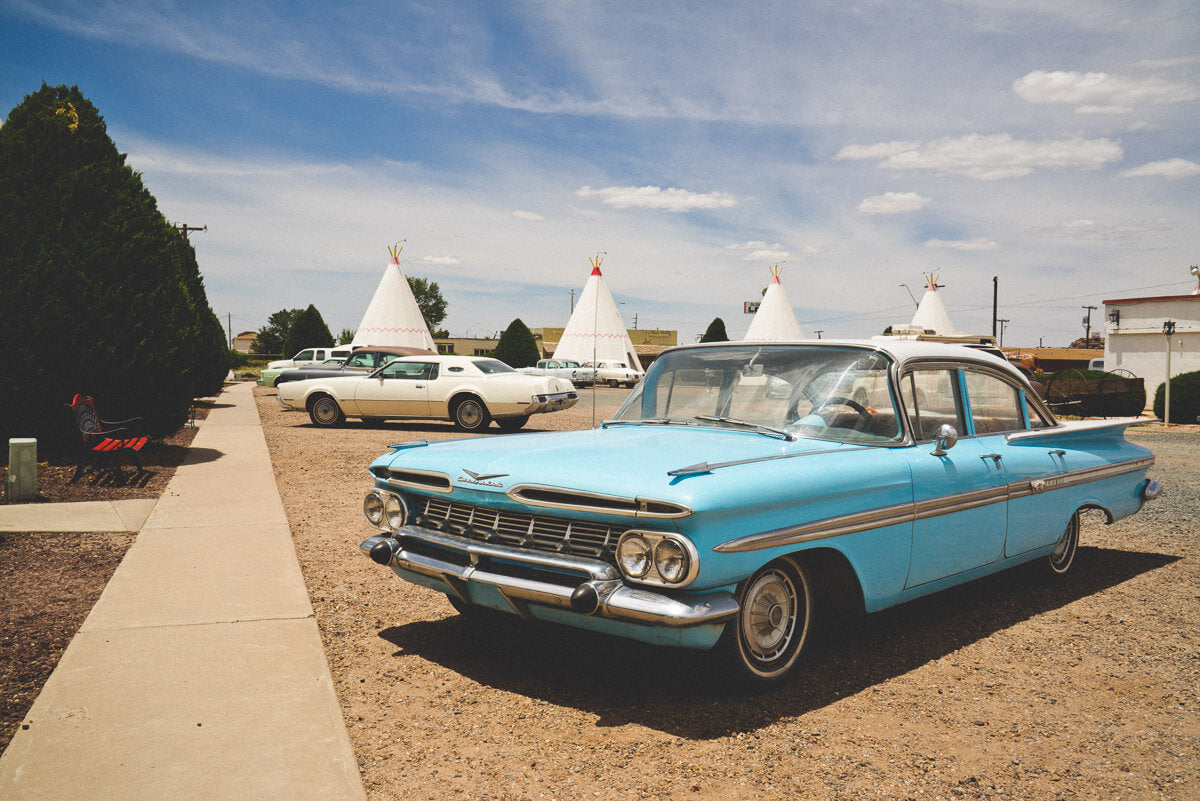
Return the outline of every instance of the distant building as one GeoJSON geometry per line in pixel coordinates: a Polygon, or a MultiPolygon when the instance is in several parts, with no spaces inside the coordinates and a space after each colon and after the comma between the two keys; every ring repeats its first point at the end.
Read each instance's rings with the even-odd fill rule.
{"type": "Polygon", "coordinates": [[[232,341],[231,346],[233,350],[242,353],[250,353],[252,345],[257,341],[257,331],[244,331],[235,336],[232,341]]]}
{"type": "Polygon", "coordinates": [[[1145,380],[1148,404],[1152,403],[1155,391],[1165,379],[1167,341],[1171,348],[1171,375],[1200,370],[1200,294],[1104,300],[1106,339],[1104,357],[1106,370],[1124,369],[1145,380]],[[1169,337],[1163,333],[1166,322],[1174,322],[1174,333],[1169,337]]]}
{"type": "MultiPolygon", "coordinates": [[[[662,351],[678,344],[678,332],[674,330],[650,329],[626,329],[626,332],[643,367],[647,366],[655,360],[662,351]]],[[[543,357],[550,358],[557,348],[565,329],[561,327],[543,327],[531,329],[543,357]]]]}

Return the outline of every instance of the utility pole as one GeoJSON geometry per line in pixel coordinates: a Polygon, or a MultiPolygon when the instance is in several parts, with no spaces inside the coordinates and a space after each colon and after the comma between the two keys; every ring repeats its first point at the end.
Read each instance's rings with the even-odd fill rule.
{"type": "Polygon", "coordinates": [[[190,226],[185,223],[182,223],[175,226],[174,227],[180,231],[184,236],[186,241],[189,237],[189,232],[195,231],[202,232],[207,232],[207,226],[198,227],[190,226]]]}
{"type": "Polygon", "coordinates": [[[997,335],[998,301],[998,276],[993,276],[993,310],[992,333],[993,340],[997,335]]]}
{"type": "Polygon", "coordinates": [[[1003,346],[1003,337],[1005,328],[1007,323],[1011,321],[1009,319],[1000,318],[995,321],[1000,324],[999,337],[999,341],[998,346],[1003,346]]]}
{"type": "Polygon", "coordinates": [[[233,345],[232,344],[231,317],[231,313],[227,313],[227,329],[229,340],[229,346],[232,350],[233,345]]]}
{"type": "Polygon", "coordinates": [[[823,329],[817,329],[815,332],[818,340],[822,338],[821,336],[823,332],[823,329]]]}
{"type": "Polygon", "coordinates": [[[1085,327],[1085,344],[1090,341],[1090,316],[1092,311],[1097,309],[1098,307],[1090,305],[1082,306],[1087,312],[1087,316],[1082,321],[1085,327]]]}

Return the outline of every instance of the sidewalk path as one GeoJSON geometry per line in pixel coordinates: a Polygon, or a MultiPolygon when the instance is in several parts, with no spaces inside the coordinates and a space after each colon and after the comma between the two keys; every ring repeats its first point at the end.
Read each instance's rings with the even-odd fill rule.
{"type": "Polygon", "coordinates": [[[68,648],[0,761],[0,799],[173,799],[357,801],[365,797],[277,489],[249,383],[227,387],[219,400],[230,405],[212,409],[192,445],[221,453],[220,458],[182,463],[97,603],[68,648]]]}

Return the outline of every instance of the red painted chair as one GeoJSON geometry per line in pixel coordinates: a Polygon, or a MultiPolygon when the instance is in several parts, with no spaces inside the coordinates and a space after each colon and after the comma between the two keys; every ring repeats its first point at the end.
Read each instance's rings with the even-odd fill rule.
{"type": "Polygon", "coordinates": [[[73,410],[81,437],[83,450],[71,483],[75,482],[85,469],[85,462],[90,461],[95,469],[100,458],[108,456],[116,460],[116,469],[120,472],[119,456],[123,452],[130,452],[140,474],[143,470],[138,453],[150,440],[143,432],[144,421],[141,417],[120,421],[109,421],[100,419],[92,398],[76,394],[68,406],[73,410]]]}

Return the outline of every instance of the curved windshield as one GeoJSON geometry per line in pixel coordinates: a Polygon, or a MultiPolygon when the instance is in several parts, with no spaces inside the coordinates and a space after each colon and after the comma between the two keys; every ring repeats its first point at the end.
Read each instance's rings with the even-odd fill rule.
{"type": "Polygon", "coordinates": [[[737,343],[726,346],[682,349],[664,354],[648,370],[645,378],[617,412],[612,422],[705,425],[751,428],[765,433],[791,437],[802,436],[850,442],[900,441],[901,434],[888,376],[889,359],[878,352],[861,348],[737,343]]]}

